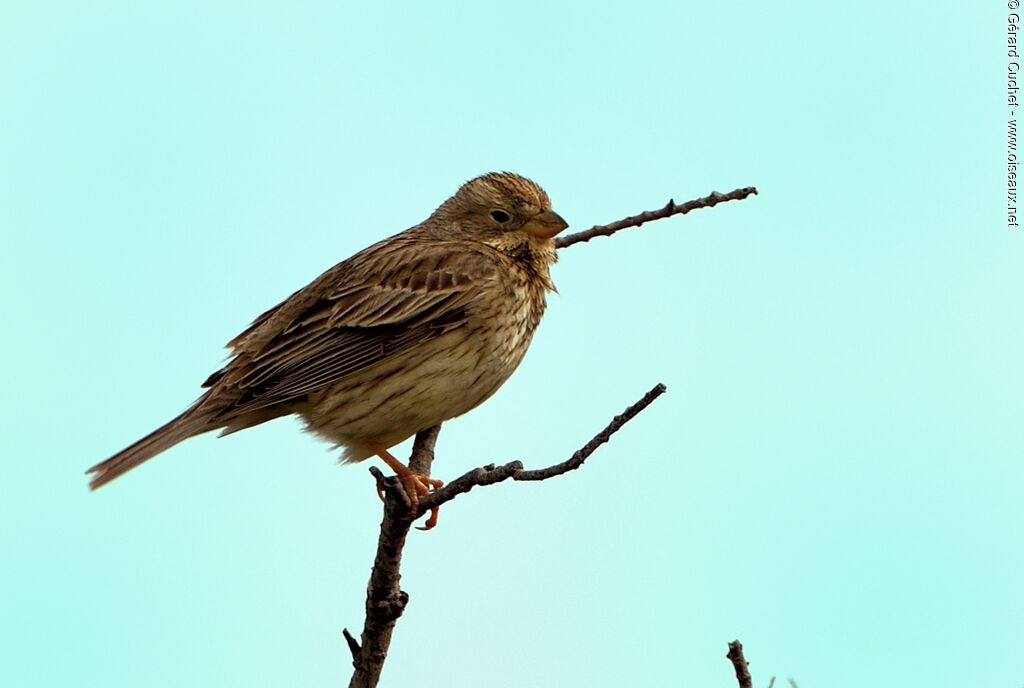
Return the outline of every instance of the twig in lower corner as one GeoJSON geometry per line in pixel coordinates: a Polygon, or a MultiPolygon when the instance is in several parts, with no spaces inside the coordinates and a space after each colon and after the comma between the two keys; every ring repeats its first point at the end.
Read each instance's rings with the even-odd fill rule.
{"type": "Polygon", "coordinates": [[[752,683],[752,678],[749,672],[748,664],[743,652],[743,647],[740,641],[736,640],[729,643],[727,657],[733,665],[737,679],[740,688],[753,688],[752,683]]]}

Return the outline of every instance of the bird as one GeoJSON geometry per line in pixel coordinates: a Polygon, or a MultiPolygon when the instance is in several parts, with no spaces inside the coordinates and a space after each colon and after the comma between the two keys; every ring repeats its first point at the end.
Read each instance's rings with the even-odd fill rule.
{"type": "MultiPolygon", "coordinates": [[[[557,260],[554,238],[569,225],[552,207],[547,193],[534,181],[512,172],[491,172],[466,181],[422,223],[374,244],[339,263],[261,315],[226,345],[232,353],[226,364],[202,383],[206,391],[184,412],[120,452],[88,469],[90,489],[97,489],[184,440],[217,429],[224,436],[292,413],[300,418],[308,431],[344,450],[339,461],[347,464],[378,456],[399,476],[415,515],[419,497],[440,486],[440,481],[416,474],[388,452],[390,448],[421,431],[472,410],[493,395],[521,363],[545,310],[547,293],[556,291],[549,269],[557,260]]],[[[437,511],[433,510],[425,527],[436,525],[437,511]]]]}

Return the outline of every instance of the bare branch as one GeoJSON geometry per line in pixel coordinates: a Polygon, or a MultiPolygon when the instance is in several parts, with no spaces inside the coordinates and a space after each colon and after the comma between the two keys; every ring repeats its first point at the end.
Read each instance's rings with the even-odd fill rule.
{"type": "Polygon", "coordinates": [[[434,448],[440,431],[441,425],[439,424],[417,434],[415,439],[409,464],[409,468],[415,473],[429,477],[434,457],[434,448]]]}
{"type": "Polygon", "coordinates": [[[543,469],[522,471],[513,478],[516,480],[544,480],[576,469],[583,465],[584,461],[600,446],[609,441],[610,437],[668,390],[663,383],[658,383],[639,400],[624,410],[622,414],[615,416],[611,422],[568,460],[559,464],[543,469]]]}
{"type": "Polygon", "coordinates": [[[742,200],[758,193],[756,187],[743,187],[724,194],[713,192],[708,196],[688,201],[682,204],[676,204],[671,198],[665,207],[657,210],[643,212],[606,225],[598,225],[586,230],[564,236],[556,239],[556,248],[563,248],[601,236],[609,236],[623,229],[640,226],[645,223],[679,214],[686,214],[693,210],[702,208],[713,207],[719,203],[736,200],[742,200]]]}
{"type": "Polygon", "coordinates": [[[376,478],[385,495],[384,515],[381,525],[376,557],[368,585],[365,608],[366,613],[361,646],[353,640],[348,643],[353,655],[353,665],[355,669],[349,684],[350,688],[374,688],[378,684],[396,620],[402,615],[408,602],[408,595],[400,589],[400,565],[403,548],[412,522],[408,515],[410,505],[398,477],[386,477],[374,466],[376,478]]]}
{"type": "Polygon", "coordinates": [[[347,628],[344,628],[342,632],[347,644],[353,659],[353,666],[356,667],[360,658],[361,648],[357,640],[350,633],[347,628]]]}
{"type": "Polygon", "coordinates": [[[432,508],[439,506],[470,490],[474,487],[498,483],[510,478],[516,481],[536,481],[558,476],[579,468],[594,451],[633,418],[646,408],[667,389],[664,384],[658,383],[639,400],[614,418],[609,424],[566,461],[542,469],[526,470],[518,460],[497,467],[493,464],[471,470],[438,490],[420,499],[418,516],[423,515],[432,508]]]}
{"type": "Polygon", "coordinates": [[[739,688],[752,688],[752,678],[749,672],[748,663],[744,656],[742,644],[737,640],[729,643],[727,657],[732,663],[734,668],[739,686],[739,688]]]}
{"type": "MultiPolygon", "coordinates": [[[[399,587],[401,553],[412,522],[428,511],[479,485],[488,485],[511,478],[518,480],[541,480],[566,473],[577,468],[618,430],[667,390],[660,382],[636,403],[628,408],[565,462],[537,471],[524,471],[520,462],[515,461],[496,468],[493,464],[472,470],[434,493],[419,498],[420,507],[415,514],[410,514],[410,502],[399,479],[386,476],[374,465],[369,470],[385,494],[385,511],[378,543],[377,553],[367,592],[366,617],[361,646],[345,629],[343,633],[353,656],[355,671],[349,684],[350,688],[372,688],[377,685],[396,621],[403,613],[409,598],[399,587]]],[[[440,425],[417,434],[410,465],[425,473],[429,470],[440,425]]]]}

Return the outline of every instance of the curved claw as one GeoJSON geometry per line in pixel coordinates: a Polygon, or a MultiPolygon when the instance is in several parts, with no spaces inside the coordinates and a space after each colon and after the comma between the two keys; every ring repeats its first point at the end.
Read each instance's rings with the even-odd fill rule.
{"type": "Polygon", "coordinates": [[[423,526],[417,526],[416,530],[426,531],[430,530],[436,526],[438,520],[439,506],[431,508],[429,517],[423,526]]]}
{"type": "MultiPolygon", "coordinates": [[[[414,514],[418,511],[419,497],[428,494],[444,485],[443,481],[415,473],[411,469],[391,455],[383,446],[373,444],[369,445],[385,463],[394,471],[401,482],[410,504],[410,509],[414,514]]],[[[423,527],[416,527],[420,530],[429,530],[437,525],[439,507],[433,507],[430,511],[430,515],[423,527]]],[[[383,502],[384,498],[382,486],[378,483],[377,487],[378,495],[383,502]]]]}

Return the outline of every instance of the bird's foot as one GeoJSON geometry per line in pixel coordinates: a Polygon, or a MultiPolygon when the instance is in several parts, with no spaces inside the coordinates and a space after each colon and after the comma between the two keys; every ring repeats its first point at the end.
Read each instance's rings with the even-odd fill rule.
{"type": "MultiPolygon", "coordinates": [[[[369,445],[374,451],[395,473],[401,483],[410,503],[410,511],[414,514],[419,510],[419,497],[424,496],[443,486],[444,482],[415,472],[388,452],[384,447],[374,444],[369,445]]],[[[432,507],[428,518],[423,527],[416,527],[420,530],[429,530],[436,526],[438,518],[439,507],[432,507]]],[[[384,495],[382,487],[378,482],[377,491],[379,498],[384,502],[384,495]]]]}
{"type": "MultiPolygon", "coordinates": [[[[408,483],[404,478],[402,483],[408,494],[416,495],[410,499],[413,502],[412,509],[414,513],[418,510],[419,497],[429,494],[444,485],[443,481],[419,474],[410,471],[408,483]]],[[[417,529],[425,531],[431,529],[436,526],[438,520],[439,508],[435,506],[430,509],[430,514],[427,520],[422,527],[417,527],[417,529]]]]}

